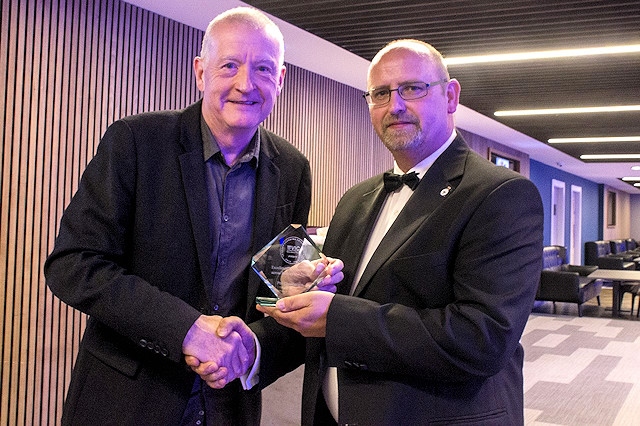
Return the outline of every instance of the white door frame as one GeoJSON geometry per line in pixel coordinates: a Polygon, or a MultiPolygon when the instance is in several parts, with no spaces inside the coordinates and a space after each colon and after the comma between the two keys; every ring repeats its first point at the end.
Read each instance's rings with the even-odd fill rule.
{"type": "Polygon", "coordinates": [[[551,207],[551,225],[550,244],[553,245],[565,246],[565,182],[553,179],[552,182],[551,207]]]}
{"type": "Polygon", "coordinates": [[[576,265],[582,264],[582,187],[573,185],[571,185],[571,197],[570,232],[570,243],[569,247],[570,255],[570,259],[569,263],[576,265]]]}

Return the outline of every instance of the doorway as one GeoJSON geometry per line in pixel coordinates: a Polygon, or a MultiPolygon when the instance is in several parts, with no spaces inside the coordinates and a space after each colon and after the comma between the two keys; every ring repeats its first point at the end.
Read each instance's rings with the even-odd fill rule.
{"type": "Polygon", "coordinates": [[[564,238],[565,232],[565,182],[553,179],[552,182],[551,207],[551,227],[550,244],[555,245],[564,246],[565,242],[564,238]]]}
{"type": "Polygon", "coordinates": [[[576,265],[581,265],[582,263],[582,215],[581,216],[582,208],[582,187],[573,185],[571,187],[571,198],[570,235],[570,244],[569,248],[570,254],[570,263],[576,265]]]}

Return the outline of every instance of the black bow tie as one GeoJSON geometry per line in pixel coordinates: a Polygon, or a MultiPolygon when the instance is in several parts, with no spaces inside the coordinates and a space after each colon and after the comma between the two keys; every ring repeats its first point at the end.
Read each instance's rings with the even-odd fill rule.
{"type": "Polygon", "coordinates": [[[392,192],[400,188],[404,184],[408,185],[414,191],[420,180],[416,172],[413,172],[402,175],[398,175],[388,172],[384,172],[384,187],[386,192],[392,192]]]}

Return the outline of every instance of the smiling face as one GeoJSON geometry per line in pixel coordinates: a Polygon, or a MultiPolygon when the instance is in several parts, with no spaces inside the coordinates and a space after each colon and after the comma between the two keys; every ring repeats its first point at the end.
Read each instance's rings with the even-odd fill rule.
{"type": "Polygon", "coordinates": [[[208,46],[203,50],[205,57],[195,57],[194,64],[197,86],[203,93],[203,116],[216,138],[220,138],[224,135],[239,136],[245,139],[253,135],[262,121],[269,115],[282,88],[285,74],[285,68],[281,61],[282,55],[282,47],[278,40],[263,29],[258,28],[246,22],[230,20],[219,23],[211,29],[208,46]]]}
{"type": "MultiPolygon", "coordinates": [[[[456,80],[452,80],[445,84],[430,87],[426,96],[408,101],[401,98],[396,91],[392,91],[390,101],[385,105],[369,105],[371,121],[376,132],[385,145],[392,153],[401,168],[407,170],[434,152],[447,141],[454,128],[453,115],[457,107],[460,87],[456,80]]],[[[395,89],[400,85],[415,82],[429,83],[447,78],[446,71],[435,58],[425,51],[416,51],[413,47],[401,46],[382,51],[373,61],[368,74],[368,89],[381,88],[395,89]]]]}

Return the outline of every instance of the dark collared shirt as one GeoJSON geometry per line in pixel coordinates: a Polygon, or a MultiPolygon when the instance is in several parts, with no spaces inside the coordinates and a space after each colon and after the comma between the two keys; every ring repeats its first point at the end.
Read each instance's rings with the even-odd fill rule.
{"type": "MultiPolygon", "coordinates": [[[[201,130],[206,171],[206,181],[210,215],[209,219],[212,251],[210,255],[213,274],[212,287],[208,292],[211,297],[210,303],[214,314],[223,316],[236,315],[243,318],[246,309],[247,287],[251,250],[253,220],[254,214],[256,173],[260,146],[260,134],[258,130],[250,142],[246,153],[232,168],[226,164],[215,138],[201,116],[201,130]]],[[[179,426],[202,426],[222,423],[219,417],[224,417],[224,423],[232,423],[231,415],[225,411],[230,408],[224,404],[230,394],[240,391],[240,384],[236,380],[225,387],[229,392],[210,388],[196,375],[191,395],[179,426]]]]}
{"type": "Polygon", "coordinates": [[[256,173],[260,143],[259,131],[253,136],[247,151],[233,167],[229,167],[225,162],[215,138],[202,117],[201,128],[204,145],[204,156],[210,215],[211,245],[211,262],[213,274],[213,288],[208,294],[212,295],[211,306],[214,314],[225,316],[232,315],[244,317],[246,306],[246,292],[251,254],[252,230],[254,214],[256,173]]]}

